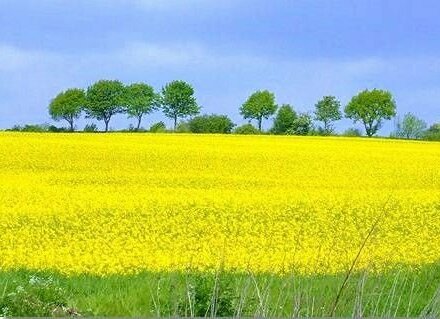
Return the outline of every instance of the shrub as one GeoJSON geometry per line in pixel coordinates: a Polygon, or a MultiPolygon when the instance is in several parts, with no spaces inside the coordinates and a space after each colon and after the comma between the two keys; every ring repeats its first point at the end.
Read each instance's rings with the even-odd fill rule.
{"type": "Polygon", "coordinates": [[[131,123],[128,127],[128,128],[117,130],[110,130],[113,132],[122,132],[126,133],[127,132],[134,133],[138,133],[147,132],[147,130],[146,129],[141,127],[139,128],[136,127],[132,124],[131,123]]]}
{"type": "Polygon", "coordinates": [[[308,131],[306,135],[309,136],[327,136],[336,135],[332,132],[328,132],[330,131],[326,130],[322,127],[317,127],[317,128],[312,126],[312,128],[308,131]]]}
{"type": "Polygon", "coordinates": [[[11,131],[30,132],[48,132],[49,130],[49,125],[45,124],[27,124],[23,126],[17,125],[13,126],[10,130],[11,131]]]}
{"type": "Polygon", "coordinates": [[[333,131],[328,130],[330,129],[324,129],[326,128],[320,126],[315,129],[312,130],[309,134],[309,135],[324,136],[329,136],[333,134],[333,131]]]}
{"type": "Polygon", "coordinates": [[[200,274],[190,278],[187,293],[187,297],[181,299],[178,304],[178,311],[180,316],[186,317],[193,316],[202,318],[203,317],[232,317],[235,312],[237,298],[232,285],[232,280],[229,276],[220,274],[217,276],[213,276],[209,274],[200,274]]]}
{"type": "Polygon", "coordinates": [[[360,129],[356,128],[348,128],[348,129],[344,131],[342,135],[348,137],[361,137],[362,135],[362,133],[360,129]]]}
{"type": "Polygon", "coordinates": [[[51,124],[48,128],[48,132],[53,132],[57,133],[62,132],[68,132],[71,131],[63,127],[59,127],[52,125],[51,124]]]}
{"type": "Polygon", "coordinates": [[[233,132],[236,134],[243,134],[247,135],[256,134],[260,134],[261,132],[251,124],[249,123],[247,124],[246,124],[236,127],[233,132]]]}
{"type": "Polygon", "coordinates": [[[25,284],[19,284],[15,283],[15,287],[7,292],[6,289],[0,297],[0,316],[7,317],[13,316],[17,317],[32,316],[44,316],[48,317],[56,315],[59,316],[78,315],[75,309],[67,307],[67,295],[65,290],[59,286],[58,282],[51,277],[30,276],[28,280],[25,284]]]}
{"type": "Polygon", "coordinates": [[[181,123],[180,121],[176,127],[175,132],[178,133],[188,133],[190,132],[190,128],[188,122],[184,122],[182,121],[181,123]]]}
{"type": "Polygon", "coordinates": [[[22,132],[47,132],[48,130],[48,125],[44,124],[27,124],[22,128],[22,132]]]}
{"type": "Polygon", "coordinates": [[[7,131],[21,131],[22,129],[23,128],[19,125],[15,125],[11,128],[6,130],[7,131]]]}
{"type": "Polygon", "coordinates": [[[430,126],[430,127],[425,133],[423,137],[424,139],[429,140],[436,141],[440,141],[440,123],[437,123],[430,126]]]}
{"type": "Polygon", "coordinates": [[[166,131],[166,126],[164,122],[160,121],[160,122],[155,123],[150,126],[149,132],[154,133],[162,133],[166,131]]]}
{"type": "Polygon", "coordinates": [[[98,130],[97,125],[94,123],[90,123],[92,124],[86,124],[86,126],[85,126],[83,131],[86,132],[97,132],[98,130]]]}
{"type": "Polygon", "coordinates": [[[195,117],[188,122],[189,128],[192,133],[230,133],[235,125],[230,118],[225,115],[219,115],[213,114],[211,115],[204,115],[195,117]]]}

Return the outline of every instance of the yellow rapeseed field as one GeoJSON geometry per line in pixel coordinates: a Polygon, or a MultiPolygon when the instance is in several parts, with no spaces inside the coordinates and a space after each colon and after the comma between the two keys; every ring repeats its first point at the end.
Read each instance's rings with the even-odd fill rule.
{"type": "Polygon", "coordinates": [[[210,270],[221,267],[225,270],[280,273],[335,273],[347,270],[375,221],[377,225],[366,244],[356,267],[380,271],[403,264],[415,267],[440,261],[440,144],[371,139],[301,137],[132,134],[44,134],[0,133],[0,266],[3,270],[21,268],[60,271],[67,274],[88,273],[103,275],[115,273],[125,274],[143,271],[210,270]]]}

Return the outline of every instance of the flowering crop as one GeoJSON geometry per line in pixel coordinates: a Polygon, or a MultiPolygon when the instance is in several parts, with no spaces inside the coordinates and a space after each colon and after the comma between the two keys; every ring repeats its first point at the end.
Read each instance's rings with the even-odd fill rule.
{"type": "Polygon", "coordinates": [[[440,144],[372,139],[217,135],[81,134],[33,134],[1,133],[0,141],[0,268],[5,269],[22,268],[59,271],[64,273],[121,274],[144,271],[211,270],[221,266],[224,270],[281,273],[293,271],[300,273],[332,273],[347,271],[369,233],[374,228],[357,262],[357,269],[366,268],[381,271],[402,264],[414,267],[440,261],[440,144]]]}

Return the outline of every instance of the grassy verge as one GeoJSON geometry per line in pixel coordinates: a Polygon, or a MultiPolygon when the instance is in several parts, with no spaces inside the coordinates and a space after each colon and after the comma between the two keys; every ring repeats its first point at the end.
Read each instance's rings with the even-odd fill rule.
{"type": "MultiPolygon", "coordinates": [[[[221,273],[207,274],[189,272],[185,273],[144,273],[135,275],[99,277],[89,275],[71,276],[67,277],[59,274],[20,270],[18,271],[0,272],[0,315],[13,316],[43,316],[79,314],[97,316],[264,316],[286,317],[295,316],[313,317],[328,316],[335,305],[335,300],[345,275],[299,276],[292,275],[286,276],[221,273]]],[[[361,272],[352,275],[342,293],[336,308],[335,316],[369,316],[373,317],[440,316],[440,262],[417,270],[402,268],[380,274],[361,272]]]]}

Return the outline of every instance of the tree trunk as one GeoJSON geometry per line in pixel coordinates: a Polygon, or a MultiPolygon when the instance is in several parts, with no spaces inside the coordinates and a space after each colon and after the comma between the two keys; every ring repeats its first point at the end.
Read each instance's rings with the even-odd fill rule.
{"type": "Polygon", "coordinates": [[[262,117],[258,118],[258,128],[261,133],[262,129],[262,118],[260,118],[262,117]]]}
{"type": "Polygon", "coordinates": [[[177,115],[174,115],[174,131],[176,131],[177,125],[177,115]]]}
{"type": "Polygon", "coordinates": [[[368,137],[372,137],[373,133],[372,131],[372,127],[368,125],[366,125],[366,133],[368,137]]]}
{"type": "Polygon", "coordinates": [[[73,132],[74,130],[74,124],[73,120],[71,120],[69,121],[70,127],[70,131],[73,132]]]}
{"type": "Polygon", "coordinates": [[[110,119],[104,119],[105,125],[105,132],[108,132],[108,128],[110,119]]]}
{"type": "Polygon", "coordinates": [[[330,135],[329,132],[330,134],[329,129],[329,123],[328,121],[324,121],[324,131],[325,135],[330,135]]]}
{"type": "Polygon", "coordinates": [[[136,130],[139,131],[142,119],[142,116],[139,116],[138,118],[138,122],[136,130]]]}

